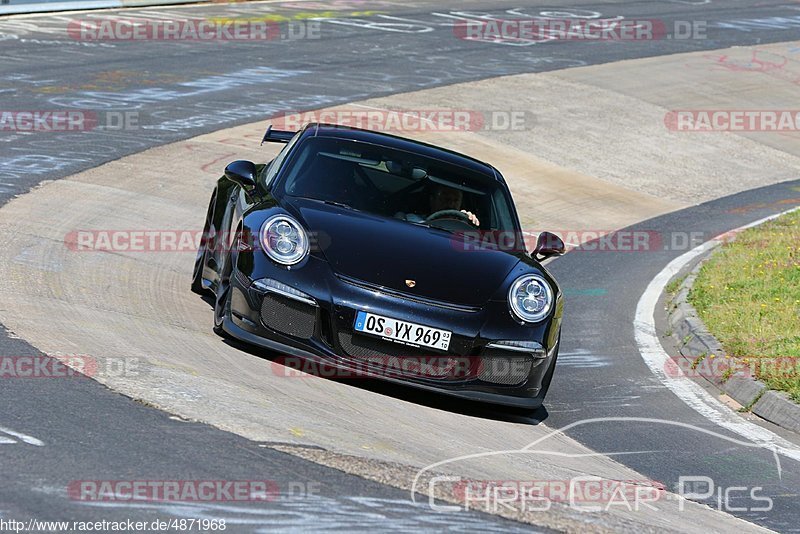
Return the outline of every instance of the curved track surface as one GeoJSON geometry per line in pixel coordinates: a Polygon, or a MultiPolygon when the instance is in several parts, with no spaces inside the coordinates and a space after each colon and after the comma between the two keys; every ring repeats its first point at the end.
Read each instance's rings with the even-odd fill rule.
{"type": "Polygon", "coordinates": [[[76,136],[64,134],[4,136],[1,191],[4,197],[26,190],[43,179],[55,179],[146,148],[280,112],[311,109],[383,95],[484,78],[528,72],[539,72],[641,57],[796,40],[798,7],[775,1],[737,3],[675,0],[667,2],[575,2],[570,8],[536,2],[490,2],[469,0],[461,2],[345,2],[336,10],[323,10],[315,3],[268,2],[243,5],[125,11],[115,16],[178,20],[196,17],[256,17],[274,13],[297,20],[327,11],[317,39],[214,43],[142,41],[83,41],[71,38],[65,30],[73,20],[108,16],[108,12],[11,19],[0,22],[1,55],[0,94],[6,109],[31,110],[71,109],[138,113],[139,131],[104,129],[76,136]],[[703,39],[608,42],[559,41],[531,46],[498,46],[461,40],[454,35],[453,24],[469,14],[491,14],[502,19],[554,11],[555,15],[660,20],[670,29],[676,20],[708,23],[703,39]],[[789,22],[768,24],[751,22],[774,17],[789,22]],[[375,14],[360,16],[365,5],[375,14]]]}
{"type": "MultiPolygon", "coordinates": [[[[549,401],[547,424],[557,428],[594,418],[628,418],[632,420],[603,421],[575,426],[566,433],[597,451],[648,452],[627,457],[623,462],[654,480],[678,482],[680,476],[712,477],[718,487],[762,487],[775,501],[771,512],[738,512],[749,519],[779,531],[795,531],[800,518],[797,497],[800,486],[800,461],[783,457],[779,467],[771,450],[734,443],[725,438],[742,440],[741,436],[714,425],[689,406],[680,401],[654,377],[644,362],[635,340],[635,314],[637,303],[651,280],[673,259],[686,250],[655,250],[644,253],[621,253],[579,250],[552,264],[552,271],[561,278],[599,289],[606,297],[586,296],[569,299],[570,308],[582,310],[565,321],[563,344],[569,357],[561,363],[561,373],[554,381],[555,394],[549,401]],[[638,421],[634,418],[661,419],[661,423],[638,421]],[[693,427],[675,427],[668,422],[680,422],[693,427]],[[705,429],[721,435],[704,434],[705,429]]],[[[798,180],[731,196],[649,220],[624,230],[634,232],[656,232],[662,236],[694,234],[697,244],[761,218],[800,205],[798,180]]],[[[733,506],[745,508],[755,504],[742,497],[733,506]]],[[[667,337],[663,342],[669,354],[678,354],[667,337]]],[[[787,432],[785,436],[796,443],[798,439],[787,432]]],[[[715,507],[713,497],[707,503],[715,507]]]]}
{"type": "MultiPolygon", "coordinates": [[[[85,109],[106,112],[138,112],[139,130],[100,130],[85,133],[3,134],[0,146],[4,201],[44,180],[53,180],[147,148],[286,110],[306,109],[428,87],[502,75],[550,70],[646,56],[797,39],[797,26],[749,25],[740,21],[776,17],[791,21],[800,14],[796,6],[767,2],[730,6],[713,3],[584,3],[571,9],[632,18],[692,19],[709,21],[708,39],[643,43],[557,43],[523,48],[464,42],[454,38],[450,20],[466,11],[486,11],[484,2],[461,2],[449,9],[437,3],[380,3],[380,13],[360,14],[355,6],[322,20],[322,39],[268,43],[169,43],[83,43],[66,38],[63,28],[74,15],[0,21],[0,95],[5,109],[85,109]]],[[[775,501],[771,512],[751,512],[747,502],[732,513],[764,526],[788,532],[800,522],[800,508],[796,505],[800,468],[794,460],[782,458],[782,478],[778,480],[772,456],[697,430],[702,428],[735,438],[698,415],[657,382],[642,361],[634,340],[633,316],[637,302],[651,278],[682,251],[668,247],[646,255],[574,251],[551,266],[566,288],[593,288],[569,299],[562,358],[546,411],[499,426],[493,420],[503,415],[427,399],[396,389],[374,386],[419,426],[415,447],[431,451],[418,465],[438,457],[433,447],[479,453],[495,432],[508,432],[509,448],[525,445],[528,425],[542,419],[552,429],[594,417],[649,417],[692,425],[698,428],[630,422],[599,422],[570,428],[567,436],[599,453],[633,452],[616,461],[672,488],[680,476],[709,476],[721,487],[758,486],[775,501]],[[423,429],[449,428],[453,421],[476,433],[467,440],[453,432],[450,444],[427,442],[423,429]]],[[[286,528],[310,525],[331,509],[339,513],[326,519],[343,524],[389,521],[395,528],[443,527],[447,520],[419,507],[409,508],[402,492],[363,481],[193,423],[183,423],[118,396],[89,381],[10,381],[0,392],[7,409],[0,427],[23,431],[68,454],[54,464],[47,451],[18,438],[0,440],[1,454],[25,468],[15,474],[15,483],[0,494],[2,515],[35,514],[47,505],[51,519],[84,518],[90,505],[51,500],[71,480],[121,478],[271,478],[280,482],[324,480],[321,492],[288,502],[282,521],[286,528]]],[[[707,238],[796,204],[798,183],[787,183],[736,195],[659,217],[634,227],[664,236],[697,231],[707,238]]],[[[361,389],[339,384],[306,388],[309,399],[286,399],[295,410],[317,411],[333,387],[339,396],[317,417],[322,427],[336,420],[336,412],[354,400],[372,398],[361,389]]],[[[275,516],[249,517],[244,509],[186,510],[145,508],[135,510],[138,518],[159,514],[227,515],[252,530],[278,521],[275,516]]],[[[244,16],[276,9],[290,18],[309,10],[273,4],[192,8],[204,16],[244,16]]],[[[491,4],[491,13],[529,13],[551,7],[524,3],[491,4]]],[[[26,355],[36,351],[21,340],[3,338],[3,355],[26,355]]],[[[500,519],[477,515],[459,517],[483,528],[509,528],[500,519]]],[[[165,295],[183,290],[179,271],[169,273],[165,295]]],[[[189,10],[139,11],[142,16],[181,16],[189,10]]],[[[619,473],[609,460],[597,460],[597,474],[619,473]]],[[[96,505],[96,518],[108,517],[108,509],[96,505]]],[[[257,389],[259,380],[243,378],[246,387],[257,389]]],[[[178,207],[188,212],[196,209],[194,200],[178,207]]],[[[78,284],[90,293],[97,280],[78,284]]],[[[135,221],[135,213],[120,213],[124,221],[135,221]]],[[[109,202],[117,198],[106,183],[109,202]]],[[[115,509],[128,518],[134,511],[115,509]]]]}

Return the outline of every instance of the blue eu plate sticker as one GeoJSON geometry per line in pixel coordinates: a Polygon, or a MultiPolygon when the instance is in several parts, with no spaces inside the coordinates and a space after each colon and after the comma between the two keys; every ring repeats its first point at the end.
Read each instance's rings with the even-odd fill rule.
{"type": "Polygon", "coordinates": [[[357,314],[356,318],[355,329],[359,331],[363,331],[364,329],[364,325],[366,317],[366,313],[360,310],[357,314]]]}

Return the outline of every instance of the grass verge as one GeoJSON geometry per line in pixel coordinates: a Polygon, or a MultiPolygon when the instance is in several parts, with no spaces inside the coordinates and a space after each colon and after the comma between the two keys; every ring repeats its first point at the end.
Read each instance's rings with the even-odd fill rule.
{"type": "Polygon", "coordinates": [[[772,389],[787,392],[795,402],[800,402],[800,211],[796,211],[775,220],[743,232],[732,242],[722,246],[701,269],[688,298],[710,331],[720,342],[727,353],[716,357],[731,358],[731,368],[759,379],[772,389]]]}

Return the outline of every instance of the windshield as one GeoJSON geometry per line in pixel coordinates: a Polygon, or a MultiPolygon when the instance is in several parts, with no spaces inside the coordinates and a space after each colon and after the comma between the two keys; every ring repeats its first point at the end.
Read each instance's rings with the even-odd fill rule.
{"type": "Polygon", "coordinates": [[[381,216],[390,217],[416,224],[423,224],[451,231],[482,230],[515,232],[514,216],[505,188],[493,177],[436,159],[383,146],[334,138],[317,138],[306,140],[295,157],[283,185],[286,195],[318,200],[381,216]]]}

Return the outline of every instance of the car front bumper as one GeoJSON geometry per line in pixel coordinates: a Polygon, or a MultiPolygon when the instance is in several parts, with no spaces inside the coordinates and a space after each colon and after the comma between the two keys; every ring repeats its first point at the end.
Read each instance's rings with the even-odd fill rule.
{"type": "Polygon", "coordinates": [[[504,302],[477,309],[433,303],[389,293],[333,274],[318,263],[318,272],[309,264],[302,275],[289,271],[270,272],[270,278],[302,291],[301,295],[269,290],[241,271],[235,270],[231,280],[232,297],[230,311],[223,323],[223,329],[234,338],[280,353],[275,365],[282,363],[289,369],[277,371],[293,377],[291,368],[310,369],[308,365],[298,365],[299,360],[308,361],[340,371],[321,375],[346,378],[376,378],[474,401],[530,409],[541,406],[543,383],[558,353],[558,332],[560,328],[560,308],[546,321],[537,325],[519,326],[509,315],[504,302]],[[355,313],[364,310],[385,316],[452,331],[451,346],[446,353],[429,349],[409,347],[390,341],[354,332],[355,313]],[[527,341],[539,344],[542,350],[529,353],[488,346],[499,340],[527,341]]]}

